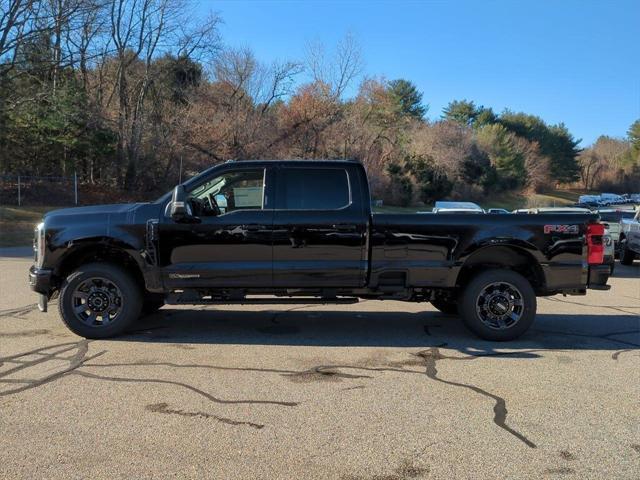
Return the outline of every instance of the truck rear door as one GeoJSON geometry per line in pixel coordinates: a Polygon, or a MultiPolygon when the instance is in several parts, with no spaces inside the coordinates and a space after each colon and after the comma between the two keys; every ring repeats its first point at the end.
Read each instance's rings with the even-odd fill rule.
{"type": "Polygon", "coordinates": [[[277,170],[275,208],[273,219],[273,283],[275,287],[300,288],[318,287],[322,288],[357,287],[363,286],[366,278],[366,236],[369,218],[362,211],[362,189],[357,169],[340,166],[281,165],[277,170]]]}

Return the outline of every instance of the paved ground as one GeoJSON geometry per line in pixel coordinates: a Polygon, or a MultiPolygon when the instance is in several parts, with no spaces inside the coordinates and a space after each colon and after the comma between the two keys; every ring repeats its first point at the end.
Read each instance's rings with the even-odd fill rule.
{"type": "Polygon", "coordinates": [[[517,343],[493,344],[471,337],[456,318],[444,316],[428,305],[370,301],[350,306],[201,308],[194,311],[167,307],[140,323],[139,330],[117,340],[88,342],[69,333],[59,321],[55,304],[48,314],[38,314],[25,282],[28,260],[13,258],[0,260],[0,475],[4,478],[310,478],[363,479],[468,478],[638,478],[640,474],[640,265],[618,268],[610,292],[590,292],[588,296],[541,299],[535,327],[517,343]]]}

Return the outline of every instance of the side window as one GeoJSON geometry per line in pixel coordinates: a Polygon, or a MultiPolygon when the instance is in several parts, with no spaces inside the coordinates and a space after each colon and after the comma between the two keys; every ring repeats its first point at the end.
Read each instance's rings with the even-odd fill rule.
{"type": "Polygon", "coordinates": [[[216,177],[195,188],[190,194],[190,198],[196,201],[204,210],[201,214],[214,213],[216,204],[222,214],[237,210],[248,209],[262,209],[264,198],[264,169],[253,169],[251,170],[231,171],[216,177]]]}
{"type": "Polygon", "coordinates": [[[338,168],[289,168],[285,167],[281,169],[278,185],[278,204],[275,208],[291,210],[336,210],[347,206],[351,203],[350,196],[349,179],[346,170],[338,168]]]}

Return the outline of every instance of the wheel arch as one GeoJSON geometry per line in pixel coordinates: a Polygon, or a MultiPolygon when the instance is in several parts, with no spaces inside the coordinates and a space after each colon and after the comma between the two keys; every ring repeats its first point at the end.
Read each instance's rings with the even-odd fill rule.
{"type": "Polygon", "coordinates": [[[531,252],[519,246],[502,244],[481,247],[472,253],[467,257],[458,273],[456,281],[456,286],[464,286],[478,273],[487,269],[491,269],[500,268],[512,270],[522,275],[530,282],[536,293],[543,293],[546,288],[546,279],[543,268],[540,263],[531,252]]]}
{"type": "Polygon", "coordinates": [[[73,245],[60,260],[54,270],[54,274],[59,278],[63,279],[80,266],[88,263],[99,262],[113,264],[129,272],[141,288],[145,289],[145,283],[143,271],[143,261],[134,248],[126,243],[115,241],[112,239],[101,237],[99,238],[91,238],[76,242],[73,245]]]}

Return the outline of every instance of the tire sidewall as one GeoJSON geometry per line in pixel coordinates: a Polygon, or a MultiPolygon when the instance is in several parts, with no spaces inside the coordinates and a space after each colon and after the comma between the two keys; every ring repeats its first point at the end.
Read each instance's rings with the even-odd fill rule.
{"type": "Polygon", "coordinates": [[[470,330],[483,339],[493,341],[505,341],[512,340],[522,335],[532,324],[536,316],[537,302],[535,292],[527,279],[516,272],[510,270],[496,269],[491,269],[476,275],[469,283],[464,290],[459,307],[462,319],[470,330]],[[476,302],[479,294],[488,284],[502,281],[510,283],[519,290],[523,298],[524,310],[522,316],[514,326],[503,330],[495,330],[485,325],[479,317],[476,310],[476,302]]]}
{"type": "Polygon", "coordinates": [[[62,320],[71,331],[83,337],[95,339],[112,337],[124,332],[139,316],[142,306],[142,301],[139,287],[129,273],[114,265],[102,263],[92,263],[80,267],[66,278],[61,288],[59,303],[59,310],[62,320]],[[123,302],[122,310],[117,318],[109,325],[102,327],[92,327],[85,324],[77,318],[73,312],[73,292],[78,285],[91,277],[103,277],[113,282],[120,290],[123,302]]]}
{"type": "Polygon", "coordinates": [[[627,244],[627,240],[626,238],[622,240],[620,259],[620,263],[627,266],[632,265],[635,257],[635,254],[628,248],[627,244]]]}

